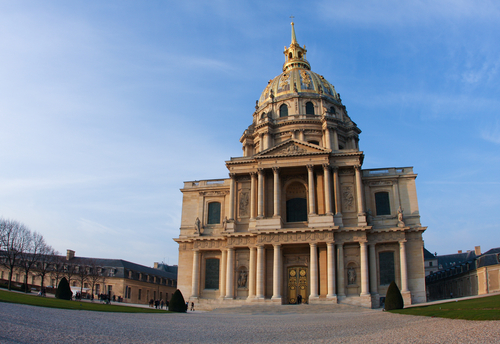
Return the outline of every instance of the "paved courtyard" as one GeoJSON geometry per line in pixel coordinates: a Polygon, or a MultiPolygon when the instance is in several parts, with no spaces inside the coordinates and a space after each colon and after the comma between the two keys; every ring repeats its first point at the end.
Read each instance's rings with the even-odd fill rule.
{"type": "Polygon", "coordinates": [[[237,309],[223,309],[210,312],[190,312],[186,314],[129,314],[63,310],[5,303],[0,303],[0,343],[286,343],[472,343],[500,343],[500,321],[468,321],[398,315],[384,312],[340,305],[338,307],[309,305],[244,307],[237,309]]]}

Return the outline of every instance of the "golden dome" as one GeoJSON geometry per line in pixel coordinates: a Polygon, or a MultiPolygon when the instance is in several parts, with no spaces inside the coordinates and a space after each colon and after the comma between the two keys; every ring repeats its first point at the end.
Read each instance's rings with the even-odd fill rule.
{"type": "Polygon", "coordinates": [[[323,95],[339,101],[340,99],[333,85],[328,82],[324,77],[311,71],[310,65],[306,58],[307,51],[305,47],[300,47],[296,40],[294,26],[292,21],[292,41],[289,47],[284,49],[285,60],[282,73],[269,81],[267,86],[262,93],[258,102],[258,106],[262,105],[273,98],[277,98],[286,95],[298,94],[303,96],[316,95],[323,95]]]}

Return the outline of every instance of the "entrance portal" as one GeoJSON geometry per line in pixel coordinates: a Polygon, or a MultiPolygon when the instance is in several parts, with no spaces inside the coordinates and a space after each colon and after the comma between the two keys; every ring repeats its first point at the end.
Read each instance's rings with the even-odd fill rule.
{"type": "Polygon", "coordinates": [[[308,290],[308,267],[288,267],[288,304],[297,304],[297,296],[301,295],[302,299],[301,303],[307,303],[309,291],[308,290]]]}

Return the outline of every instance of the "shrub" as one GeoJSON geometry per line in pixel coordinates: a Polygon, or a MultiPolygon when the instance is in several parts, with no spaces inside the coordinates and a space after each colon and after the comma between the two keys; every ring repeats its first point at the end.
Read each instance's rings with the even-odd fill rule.
{"type": "Polygon", "coordinates": [[[385,310],[403,309],[404,305],[404,302],[402,296],[398,287],[394,281],[392,281],[387,291],[385,302],[385,310]]]}
{"type": "Polygon", "coordinates": [[[169,305],[169,309],[170,311],[179,312],[185,312],[187,311],[186,306],[186,304],[183,296],[180,290],[177,289],[172,296],[169,305]]]}
{"type": "Polygon", "coordinates": [[[66,278],[64,276],[59,283],[59,284],[56,291],[55,297],[59,299],[71,300],[72,298],[72,292],[70,288],[69,284],[66,278]]]}

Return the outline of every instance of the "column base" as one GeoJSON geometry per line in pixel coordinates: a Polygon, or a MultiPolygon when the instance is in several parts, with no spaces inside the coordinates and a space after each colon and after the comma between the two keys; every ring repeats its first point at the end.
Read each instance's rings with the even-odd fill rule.
{"type": "Polygon", "coordinates": [[[401,292],[402,298],[403,296],[404,305],[407,306],[412,304],[411,296],[411,292],[409,291],[404,291],[406,292],[401,292]]]}
{"type": "Polygon", "coordinates": [[[325,215],[312,214],[308,215],[308,226],[309,228],[320,227],[330,227],[334,226],[334,220],[333,215],[325,215]]]}
{"type": "Polygon", "coordinates": [[[334,215],[334,224],[337,226],[343,226],[342,214],[340,213],[338,213],[334,215]]]}
{"type": "Polygon", "coordinates": [[[234,300],[234,297],[230,297],[226,296],[222,299],[227,300],[234,300]]]}
{"type": "Polygon", "coordinates": [[[366,215],[364,214],[359,214],[357,215],[358,221],[358,226],[367,226],[366,215]]]}
{"type": "Polygon", "coordinates": [[[280,302],[281,304],[282,298],[281,296],[273,296],[271,299],[272,302],[280,302]]]}
{"type": "Polygon", "coordinates": [[[266,230],[281,229],[282,227],[282,221],[281,216],[274,218],[257,218],[256,225],[256,229],[259,230],[266,230]]]}

